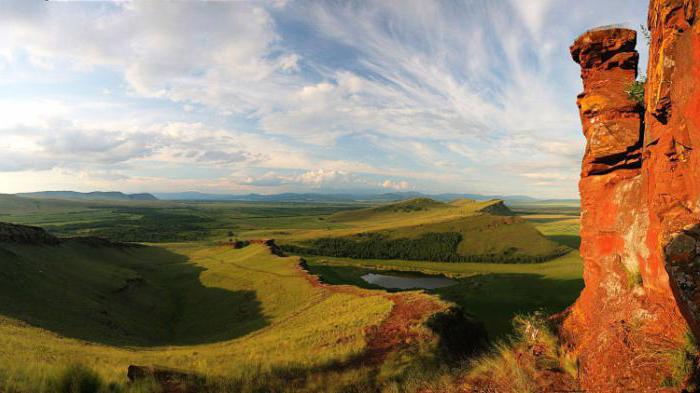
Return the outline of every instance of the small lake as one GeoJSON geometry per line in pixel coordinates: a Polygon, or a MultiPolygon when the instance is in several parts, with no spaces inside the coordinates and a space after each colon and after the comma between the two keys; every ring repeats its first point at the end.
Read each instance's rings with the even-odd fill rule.
{"type": "Polygon", "coordinates": [[[451,279],[441,276],[416,275],[412,274],[385,274],[369,273],[360,277],[366,282],[388,289],[433,289],[445,287],[457,284],[456,280],[451,279]]]}

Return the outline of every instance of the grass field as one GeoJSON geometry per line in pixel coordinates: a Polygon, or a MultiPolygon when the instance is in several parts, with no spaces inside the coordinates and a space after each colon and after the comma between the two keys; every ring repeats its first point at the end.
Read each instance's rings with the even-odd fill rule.
{"type": "Polygon", "coordinates": [[[343,237],[373,230],[390,239],[411,239],[424,233],[456,231],[463,235],[462,252],[482,253],[512,247],[545,250],[563,246],[579,247],[577,206],[548,203],[514,207],[515,217],[508,211],[489,211],[497,202],[460,201],[450,204],[420,200],[378,207],[348,203],[150,202],[80,202],[44,199],[38,200],[0,195],[0,221],[39,225],[60,236],[98,235],[117,240],[155,241],[144,246],[113,247],[77,240],[65,240],[60,246],[0,244],[0,392],[55,391],[50,382],[64,369],[75,362],[89,365],[106,381],[123,387],[128,364],[155,364],[189,370],[230,384],[228,391],[268,391],[273,384],[280,391],[325,390],[375,391],[379,385],[392,391],[418,391],[437,378],[434,368],[448,367],[436,355],[437,335],[422,323],[409,328],[413,348],[388,357],[381,365],[351,363],[369,351],[377,327],[389,322],[400,295],[419,302],[434,301],[442,307],[455,303],[484,323],[491,338],[501,338],[510,332],[514,314],[541,309],[553,313],[571,304],[582,287],[580,259],[576,250],[546,262],[524,264],[447,262],[307,256],[309,269],[331,284],[350,284],[354,286],[316,285],[297,267],[298,257],[276,257],[260,244],[236,250],[222,244],[229,239],[275,238],[282,242],[301,243],[320,236],[343,237]],[[365,272],[381,269],[455,276],[459,284],[431,291],[393,294],[369,286],[360,278],[365,272]],[[496,220],[513,221],[506,226],[496,220]]]}
{"type": "Polygon", "coordinates": [[[324,281],[335,284],[351,284],[369,288],[377,288],[366,283],[359,277],[370,271],[380,270],[397,271],[412,271],[424,273],[444,275],[459,279],[457,285],[428,291],[444,299],[458,304],[485,324],[489,333],[492,338],[499,338],[511,332],[511,320],[517,313],[528,313],[539,310],[551,313],[560,311],[572,304],[583,287],[581,262],[579,255],[575,251],[552,261],[535,264],[456,263],[445,263],[393,260],[353,260],[341,258],[307,257],[311,271],[321,276],[324,281]]]}
{"type": "Polygon", "coordinates": [[[526,220],[513,214],[497,200],[487,201],[459,200],[447,204],[424,198],[371,207],[361,203],[263,203],[241,202],[87,201],[74,201],[51,199],[37,199],[0,195],[0,217],[5,221],[20,224],[41,226],[57,236],[100,236],[117,241],[149,242],[219,241],[231,238],[249,239],[275,238],[278,244],[296,246],[292,251],[358,258],[357,252],[347,250],[359,247],[367,252],[363,257],[378,257],[393,247],[405,251],[396,255],[388,252],[388,256],[419,260],[427,258],[448,261],[481,261],[535,262],[554,258],[567,252],[571,243],[546,238],[526,220]],[[345,248],[320,247],[317,242],[332,243],[345,241],[345,248]],[[372,244],[358,243],[368,233],[377,237],[372,244]],[[426,242],[442,245],[433,252],[425,254],[426,242]]]}
{"type": "Polygon", "coordinates": [[[164,249],[149,247],[119,250],[94,248],[90,253],[79,245],[69,244],[54,250],[47,246],[2,246],[7,251],[15,254],[12,260],[2,259],[3,271],[10,265],[23,264],[22,279],[13,284],[6,274],[1,276],[0,363],[0,390],[40,391],[58,370],[73,362],[89,364],[108,381],[123,383],[128,364],[155,364],[187,369],[210,376],[240,377],[286,367],[311,368],[346,360],[361,353],[364,349],[366,327],[380,324],[391,310],[392,302],[378,292],[356,294],[312,286],[297,267],[297,257],[281,258],[270,254],[265,247],[255,244],[238,251],[223,247],[213,248],[196,245],[167,245],[164,249]],[[144,281],[134,287],[128,283],[137,278],[144,281]]]}
{"type": "Polygon", "coordinates": [[[254,202],[206,202],[134,201],[127,202],[115,201],[74,201],[54,199],[33,199],[0,194],[0,221],[43,227],[51,233],[60,236],[101,236],[117,241],[148,242],[168,242],[225,240],[232,231],[235,237],[256,238],[275,236],[290,230],[294,231],[343,226],[329,224],[322,219],[336,212],[363,207],[363,204],[262,203],[254,202]]]}
{"type": "Polygon", "coordinates": [[[337,257],[424,260],[457,262],[470,261],[536,262],[555,258],[571,250],[568,246],[548,239],[535,229],[529,221],[515,215],[498,200],[485,201],[461,200],[445,203],[420,198],[376,207],[337,213],[326,218],[325,222],[344,225],[338,228],[331,227],[291,232],[275,237],[288,251],[310,255],[324,255],[337,257]]]}
{"type": "Polygon", "coordinates": [[[549,313],[561,311],[575,300],[583,286],[581,259],[577,249],[580,242],[578,232],[579,228],[578,207],[572,204],[562,206],[546,203],[542,205],[531,204],[514,210],[523,214],[547,238],[576,249],[558,258],[547,262],[532,264],[472,263],[445,263],[425,261],[352,259],[315,256],[307,256],[311,271],[321,276],[325,281],[335,284],[351,284],[368,288],[377,288],[359,278],[365,273],[376,270],[399,271],[411,271],[453,277],[460,281],[457,285],[429,291],[448,301],[455,302],[484,322],[492,338],[502,337],[512,332],[511,320],[515,314],[542,310],[549,313]]]}

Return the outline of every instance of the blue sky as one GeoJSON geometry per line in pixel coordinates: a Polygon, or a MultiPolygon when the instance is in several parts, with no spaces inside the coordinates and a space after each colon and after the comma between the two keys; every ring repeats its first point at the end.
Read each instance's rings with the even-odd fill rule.
{"type": "MultiPolygon", "coordinates": [[[[583,145],[575,99],[581,88],[578,67],[570,58],[567,47],[587,28],[617,23],[636,28],[646,21],[646,0],[567,1],[561,0],[408,1],[289,1],[255,2],[86,2],[2,1],[0,11],[0,193],[63,189],[139,192],[197,191],[236,193],[383,191],[461,192],[492,194],[524,194],[542,197],[575,197],[583,145]]],[[[641,36],[637,46],[646,62],[646,44],[641,36]]]]}

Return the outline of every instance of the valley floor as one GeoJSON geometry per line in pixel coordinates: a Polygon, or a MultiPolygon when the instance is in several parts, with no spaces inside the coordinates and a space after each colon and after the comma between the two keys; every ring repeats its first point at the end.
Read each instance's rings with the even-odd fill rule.
{"type": "MultiPolygon", "coordinates": [[[[322,204],[182,203],[169,202],[127,203],[44,201],[0,197],[7,221],[45,226],[53,234],[63,236],[105,236],[113,240],[144,242],[139,245],[123,245],[93,239],[60,241],[60,245],[0,243],[0,393],[56,392],[56,381],[76,363],[89,367],[104,383],[102,392],[153,392],[159,390],[125,383],[128,365],[158,365],[192,372],[206,379],[205,392],[297,392],[420,392],[467,391],[483,377],[470,377],[471,370],[494,369],[489,364],[505,365],[496,379],[507,381],[521,369],[508,361],[516,352],[496,344],[514,335],[526,353],[533,344],[523,339],[523,325],[538,324],[540,320],[516,317],[516,327],[511,320],[519,314],[557,313],[572,303],[583,286],[578,248],[578,211],[576,206],[527,205],[514,209],[518,217],[497,202],[458,201],[449,205],[422,200],[379,207],[322,204]],[[382,240],[411,239],[415,228],[427,233],[460,230],[462,241],[456,250],[505,250],[527,246],[536,255],[541,247],[569,252],[542,263],[447,262],[385,259],[359,259],[310,255],[279,257],[263,244],[252,244],[236,250],[232,244],[246,245],[248,240],[273,237],[295,245],[328,233],[362,240],[369,227],[381,231],[382,240]],[[360,276],[374,270],[412,272],[450,276],[458,284],[427,291],[387,291],[366,283],[360,276]],[[484,347],[484,327],[496,351],[466,366],[458,362],[484,347]],[[479,217],[502,212],[482,223],[479,217]],[[504,211],[481,210],[495,206],[504,211]]],[[[555,343],[544,335],[546,354],[549,363],[560,355],[555,343]]],[[[537,392],[537,382],[519,384],[537,392]]]]}
{"type": "Polygon", "coordinates": [[[413,272],[451,277],[457,280],[458,284],[427,291],[447,301],[457,304],[484,323],[492,339],[503,338],[512,331],[512,318],[518,314],[527,314],[537,311],[549,314],[559,312],[574,302],[583,287],[581,258],[576,250],[549,262],[530,264],[462,263],[444,263],[423,261],[375,260],[321,257],[307,257],[310,271],[321,276],[324,281],[333,284],[351,284],[366,288],[378,288],[362,280],[361,276],[370,272],[382,271],[413,272]]]}
{"type": "MultiPolygon", "coordinates": [[[[178,337],[200,337],[201,341],[210,333],[221,329],[216,323],[226,324],[228,334],[240,330],[240,337],[213,343],[198,343],[162,345],[111,345],[100,342],[98,331],[90,342],[70,337],[70,328],[63,335],[7,317],[0,319],[0,384],[5,391],[50,391],[50,379],[71,363],[87,364],[109,382],[124,383],[129,364],[161,365],[195,372],[215,380],[219,377],[245,384],[246,378],[258,378],[267,373],[278,373],[290,370],[331,368],[337,373],[350,368],[359,370],[385,362],[391,353],[402,349],[417,351],[420,345],[429,345],[436,335],[423,325],[428,316],[448,306],[435,298],[416,292],[397,294],[362,289],[350,286],[328,286],[320,283],[300,269],[298,257],[275,257],[264,245],[252,245],[240,250],[234,250],[227,246],[213,247],[194,245],[167,245],[168,251],[188,257],[189,262],[201,268],[201,283],[203,287],[223,289],[222,293],[192,290],[182,295],[173,328],[177,333],[170,338],[175,344],[178,337]],[[224,292],[247,292],[256,307],[245,309],[238,298],[235,303],[227,304],[224,292]],[[216,313],[237,314],[237,319],[222,317],[216,313]]],[[[399,373],[401,360],[395,359],[386,362],[396,365],[386,369],[387,373],[399,373]]],[[[116,318],[105,329],[119,330],[124,328],[116,318]]],[[[12,252],[22,256],[21,247],[15,247],[12,252]]],[[[41,319],[36,317],[37,326],[42,324],[41,319]]],[[[122,251],[137,254],[142,251],[122,251]]],[[[185,286],[175,290],[189,290],[185,286]]]]}

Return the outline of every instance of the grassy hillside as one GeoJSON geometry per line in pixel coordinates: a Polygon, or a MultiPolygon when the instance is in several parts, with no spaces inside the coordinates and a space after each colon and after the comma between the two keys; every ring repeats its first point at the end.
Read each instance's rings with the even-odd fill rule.
{"type": "MultiPolygon", "coordinates": [[[[107,381],[122,384],[129,364],[156,364],[198,372],[212,380],[224,378],[234,384],[230,391],[240,391],[244,385],[257,378],[289,368],[296,370],[287,380],[293,380],[308,372],[316,373],[333,364],[330,380],[304,381],[305,386],[319,384],[315,389],[323,391],[330,386],[341,388],[347,380],[377,378],[369,365],[343,368],[342,364],[363,355],[377,336],[371,326],[381,326],[397,302],[436,302],[425,295],[413,293],[401,298],[388,297],[386,292],[316,285],[298,267],[298,258],[273,256],[265,246],[254,245],[238,250],[194,244],[172,244],[165,247],[115,247],[70,240],[58,246],[1,243],[0,252],[0,391],[52,392],[50,381],[61,370],[75,362],[89,365],[107,381]],[[339,377],[341,371],[351,376],[339,377]]],[[[421,323],[410,328],[416,344],[429,340],[413,350],[428,350],[433,333],[421,323]]],[[[402,370],[412,359],[399,356],[389,359],[382,378],[389,378],[402,370]]]]}
{"type": "Polygon", "coordinates": [[[23,216],[35,214],[66,213],[89,210],[89,207],[79,202],[63,200],[44,200],[19,197],[14,195],[4,194],[0,194],[0,217],[15,216],[23,216]]]}
{"type": "Polygon", "coordinates": [[[2,220],[15,223],[42,226],[56,236],[99,236],[117,241],[138,242],[163,242],[221,240],[231,238],[251,239],[273,237],[282,245],[297,247],[286,249],[294,253],[371,258],[396,258],[421,260],[534,262],[553,258],[567,251],[558,244],[575,245],[574,241],[543,237],[529,222],[513,214],[500,200],[478,201],[464,199],[446,203],[422,198],[366,208],[361,204],[335,204],[221,202],[105,201],[76,201],[0,196],[0,213],[2,220]]]}
{"type": "Polygon", "coordinates": [[[360,276],[377,270],[413,272],[448,276],[458,280],[458,284],[429,291],[438,295],[445,299],[456,303],[484,323],[491,337],[502,337],[511,331],[511,319],[517,314],[543,310],[551,313],[561,311],[574,301],[583,287],[581,260],[577,250],[551,261],[535,264],[471,263],[449,263],[401,260],[381,260],[317,257],[308,257],[308,263],[311,271],[321,276],[323,280],[333,284],[351,284],[369,288],[377,288],[363,281],[360,276]]]}
{"type": "Polygon", "coordinates": [[[89,192],[85,193],[70,191],[44,191],[42,192],[36,192],[15,194],[21,197],[38,198],[63,199],[74,200],[90,200],[113,201],[154,201],[158,199],[154,196],[148,193],[130,194],[125,194],[121,192],[89,192]]]}
{"type": "Polygon", "coordinates": [[[532,202],[527,204],[516,205],[514,209],[519,215],[533,223],[540,232],[550,239],[559,243],[575,249],[579,249],[580,241],[579,231],[580,227],[580,207],[578,201],[571,201],[567,202],[559,201],[545,201],[536,203],[532,202]]]}
{"type": "MultiPolygon", "coordinates": [[[[422,199],[381,206],[350,204],[300,204],[232,202],[85,202],[0,196],[0,212],[8,221],[48,226],[52,233],[63,236],[106,234],[114,240],[147,239],[157,233],[159,242],[197,234],[197,243],[162,243],[132,247],[93,240],[64,240],[59,242],[0,243],[0,392],[56,392],[49,383],[71,363],[89,364],[106,381],[124,387],[126,367],[131,364],[154,364],[194,371],[228,386],[208,392],[311,391],[426,391],[426,383],[439,383],[434,370],[451,368],[436,351],[443,339],[468,337],[473,330],[448,320],[449,333],[442,336],[426,326],[426,317],[448,305],[439,299],[457,303],[484,322],[492,338],[508,334],[514,313],[537,310],[558,311],[571,303],[582,286],[580,260],[576,252],[539,264],[496,264],[492,254],[507,253],[507,247],[526,249],[534,255],[560,243],[577,247],[578,218],[575,206],[528,206],[516,215],[498,201],[457,200],[448,204],[422,199]],[[416,271],[454,276],[459,284],[425,293],[417,292],[390,293],[348,286],[318,285],[298,268],[298,257],[274,257],[264,246],[254,245],[238,250],[220,245],[221,240],[272,237],[286,244],[299,245],[322,238],[370,241],[378,235],[382,242],[408,250],[426,240],[424,249],[438,251],[447,244],[462,252],[488,256],[488,263],[448,263],[401,259],[309,257],[309,268],[330,283],[367,286],[360,276],[374,269],[416,271]],[[454,244],[429,238],[436,234],[450,236],[454,244]],[[398,349],[377,361],[376,353],[398,349]],[[414,320],[405,319],[414,312],[414,320]]],[[[131,386],[126,392],[154,391],[131,386]]]]}
{"type": "Polygon", "coordinates": [[[58,236],[102,236],[116,241],[161,242],[194,241],[214,239],[221,240],[228,237],[229,232],[234,232],[236,238],[250,232],[252,237],[257,239],[256,230],[274,234],[284,230],[315,229],[325,228],[329,225],[322,218],[337,212],[366,206],[351,204],[265,203],[243,202],[191,202],[185,203],[161,201],[75,201],[56,199],[27,198],[0,194],[0,221],[39,226],[58,236]]]}
{"type": "MultiPolygon", "coordinates": [[[[485,323],[491,337],[499,337],[511,332],[512,327],[511,320],[517,314],[538,311],[557,312],[562,310],[573,302],[583,287],[581,259],[577,249],[548,262],[532,264],[474,263],[447,263],[423,261],[338,258],[314,256],[307,258],[310,269],[332,284],[350,284],[373,288],[359,277],[369,272],[378,270],[416,272],[447,276],[458,279],[458,285],[430,291],[456,303],[485,323]]],[[[532,204],[528,207],[537,211],[524,216],[542,233],[552,240],[576,247],[580,243],[578,213],[572,205],[564,214],[558,206],[549,211],[546,206],[532,204]]]]}
{"type": "Polygon", "coordinates": [[[0,246],[10,256],[2,258],[3,272],[0,276],[0,314],[22,320],[32,325],[45,328],[65,336],[108,344],[141,346],[206,342],[233,338],[257,329],[266,323],[254,293],[244,290],[231,292],[203,286],[198,279],[205,269],[189,262],[186,256],[156,247],[94,245],[77,239],[65,241],[57,246],[4,244],[0,246]],[[193,300],[207,302],[208,317],[189,320],[187,304],[193,300]]]}
{"type": "Polygon", "coordinates": [[[460,200],[449,203],[445,203],[426,198],[419,198],[373,207],[334,214],[327,218],[328,222],[339,222],[353,224],[371,224],[372,229],[381,229],[399,225],[405,225],[405,221],[414,222],[432,222],[461,217],[479,212],[501,201],[495,200],[488,201],[460,200]]]}
{"type": "Polygon", "coordinates": [[[285,250],[295,253],[341,257],[446,261],[451,262],[479,261],[506,262],[536,262],[554,258],[569,252],[569,248],[548,239],[540,233],[525,219],[516,216],[499,200],[486,201],[460,200],[449,203],[443,203],[424,198],[420,198],[388,205],[334,214],[327,218],[326,222],[345,225],[335,229],[328,227],[325,231],[313,230],[278,237],[285,250]]]}

